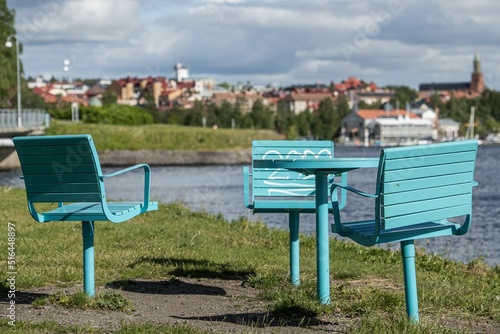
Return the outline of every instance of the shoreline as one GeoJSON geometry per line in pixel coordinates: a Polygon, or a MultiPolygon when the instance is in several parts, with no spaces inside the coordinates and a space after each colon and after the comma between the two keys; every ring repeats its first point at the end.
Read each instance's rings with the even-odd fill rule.
{"type": "MultiPolygon", "coordinates": [[[[236,165],[251,164],[252,154],[250,149],[241,149],[237,150],[207,150],[203,151],[187,150],[112,150],[98,151],[99,159],[102,167],[127,167],[132,165],[144,163],[153,166],[191,166],[214,165],[236,165]]],[[[0,146],[0,171],[20,169],[20,163],[14,146],[0,146]]],[[[500,146],[500,144],[494,143],[484,143],[480,146],[500,146]]],[[[338,145],[336,146],[364,148],[365,146],[338,145]]]]}

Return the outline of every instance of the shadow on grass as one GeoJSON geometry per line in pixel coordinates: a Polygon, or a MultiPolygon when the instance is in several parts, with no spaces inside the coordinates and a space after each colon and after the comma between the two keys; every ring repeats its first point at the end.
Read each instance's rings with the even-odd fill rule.
{"type": "Polygon", "coordinates": [[[296,309],[297,313],[290,313],[289,315],[277,314],[270,312],[230,313],[232,314],[225,314],[213,316],[189,317],[173,317],[175,318],[185,320],[197,320],[214,322],[214,321],[238,324],[256,328],[281,327],[292,327],[303,328],[317,326],[331,325],[331,322],[323,321],[314,316],[304,315],[309,313],[308,309],[302,311],[296,309]]]}
{"type": "MultiPolygon", "coordinates": [[[[25,292],[17,290],[16,292],[15,290],[15,303],[18,304],[32,304],[33,301],[38,298],[44,297],[48,297],[50,295],[46,293],[25,292]]],[[[2,295],[0,298],[0,302],[3,303],[8,303],[12,300],[9,298],[7,293],[2,295]]]]}
{"type": "Polygon", "coordinates": [[[223,288],[206,285],[183,282],[176,279],[172,279],[167,281],[156,281],[134,280],[122,280],[113,282],[106,285],[107,289],[108,288],[137,293],[157,294],[174,295],[214,295],[225,296],[227,293],[223,288]]]}
{"type": "Polygon", "coordinates": [[[175,268],[167,273],[179,277],[202,278],[212,278],[226,280],[245,280],[247,277],[256,275],[254,270],[231,270],[232,264],[228,263],[216,263],[205,260],[182,259],[176,258],[159,258],[143,257],[128,266],[131,268],[146,263],[168,267],[172,267],[175,268]]]}

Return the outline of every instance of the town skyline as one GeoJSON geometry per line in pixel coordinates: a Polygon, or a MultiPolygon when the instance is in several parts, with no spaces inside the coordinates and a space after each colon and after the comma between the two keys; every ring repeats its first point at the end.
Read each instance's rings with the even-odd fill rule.
{"type": "Polygon", "coordinates": [[[25,76],[67,77],[71,74],[63,71],[63,60],[69,58],[72,77],[82,78],[107,78],[160,76],[173,77],[173,64],[180,62],[189,66],[192,77],[212,77],[218,82],[250,82],[256,85],[276,84],[282,86],[320,83],[324,84],[354,76],[368,82],[376,82],[378,86],[405,85],[417,90],[420,83],[469,81],[473,57],[477,51],[481,58],[486,86],[497,91],[500,86],[500,65],[496,60],[500,43],[494,27],[500,24],[495,17],[496,9],[500,9],[500,3],[483,0],[478,6],[462,0],[454,3],[453,8],[442,3],[407,1],[359,1],[354,3],[309,1],[306,6],[300,2],[223,0],[179,1],[164,2],[152,0],[141,2],[137,1],[51,0],[41,2],[8,0],[9,8],[16,10],[16,32],[24,49],[21,55],[25,76]]]}

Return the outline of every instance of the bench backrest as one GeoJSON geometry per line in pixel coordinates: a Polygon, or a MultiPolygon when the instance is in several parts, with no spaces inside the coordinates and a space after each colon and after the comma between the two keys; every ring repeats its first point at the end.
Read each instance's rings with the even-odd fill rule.
{"type": "Polygon", "coordinates": [[[102,173],[94,143],[90,135],[66,135],[64,136],[35,136],[17,137],[13,139],[14,144],[20,161],[27,194],[28,201],[35,203],[40,202],[100,202],[105,195],[102,182],[99,177],[102,173]]]}
{"type": "MultiPolygon", "coordinates": [[[[282,169],[258,168],[252,168],[252,179],[253,197],[293,197],[314,196],[315,192],[315,180],[314,175],[307,175],[282,169]]],[[[269,159],[294,159],[299,160],[305,158],[313,158],[324,159],[333,158],[334,154],[334,147],[332,141],[314,141],[292,140],[257,140],[252,142],[252,160],[269,159]]]]}
{"type": "Polygon", "coordinates": [[[476,141],[465,141],[383,149],[381,155],[378,176],[378,199],[376,205],[376,217],[379,221],[381,229],[397,228],[424,222],[438,220],[467,215],[471,215],[472,200],[473,175],[478,145],[476,141]]]}

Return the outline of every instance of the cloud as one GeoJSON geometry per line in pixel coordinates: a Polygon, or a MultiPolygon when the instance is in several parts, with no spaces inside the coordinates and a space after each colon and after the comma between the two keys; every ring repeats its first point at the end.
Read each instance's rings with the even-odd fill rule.
{"type": "Polygon", "coordinates": [[[69,1],[57,0],[40,1],[36,7],[32,7],[30,11],[20,12],[16,19],[19,35],[26,40],[35,40],[39,42],[63,42],[71,43],[86,42],[90,43],[99,42],[114,42],[122,40],[134,35],[136,31],[141,30],[141,23],[137,16],[138,4],[136,0],[109,0],[105,1],[95,0],[73,0],[69,1]]]}
{"type": "Polygon", "coordinates": [[[231,79],[259,83],[268,81],[287,83],[340,81],[351,75],[382,85],[391,84],[404,84],[416,88],[422,82],[468,81],[472,68],[472,58],[476,50],[480,53],[486,77],[493,87],[498,86],[496,78],[500,78],[500,67],[496,59],[500,49],[500,21],[496,16],[500,9],[500,2],[489,0],[470,1],[388,0],[364,1],[317,0],[299,1],[267,0],[143,0],[48,0],[37,2],[22,0],[10,0],[9,5],[17,10],[16,27],[24,48],[23,63],[28,74],[53,71],[56,76],[60,76],[62,59],[68,54],[74,55],[76,68],[82,77],[106,74],[113,77],[132,75],[172,75],[172,66],[179,61],[186,62],[192,75],[203,74],[221,80],[231,79]]]}

